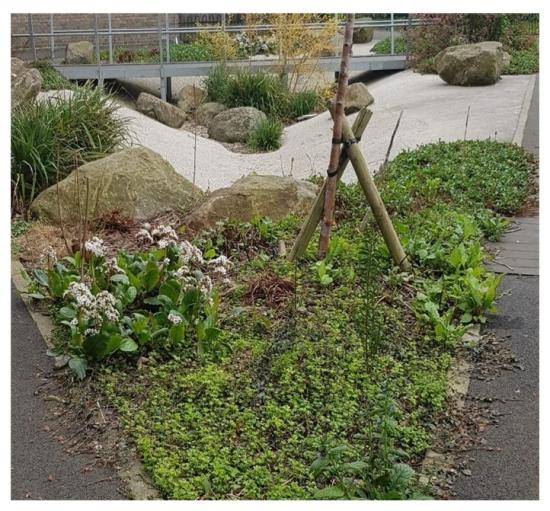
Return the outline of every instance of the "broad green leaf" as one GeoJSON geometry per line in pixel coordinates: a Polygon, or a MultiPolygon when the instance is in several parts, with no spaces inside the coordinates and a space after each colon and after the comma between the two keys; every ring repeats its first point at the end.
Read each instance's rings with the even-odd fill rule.
{"type": "Polygon", "coordinates": [[[83,379],[85,377],[87,368],[87,362],[85,359],[78,357],[74,357],[69,360],[68,365],[70,369],[74,372],[79,379],[83,379]]]}
{"type": "Polygon", "coordinates": [[[119,347],[120,351],[127,352],[133,352],[137,351],[138,347],[137,343],[130,338],[124,338],[122,342],[119,347]]]}

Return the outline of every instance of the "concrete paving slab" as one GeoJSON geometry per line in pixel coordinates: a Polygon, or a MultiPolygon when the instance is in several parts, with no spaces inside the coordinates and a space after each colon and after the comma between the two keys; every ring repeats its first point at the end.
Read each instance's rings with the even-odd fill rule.
{"type": "Polygon", "coordinates": [[[487,268],[491,271],[498,273],[525,275],[539,275],[539,230],[538,217],[524,217],[514,219],[511,231],[503,236],[500,242],[487,244],[488,247],[495,255],[494,259],[486,264],[487,268]]]}

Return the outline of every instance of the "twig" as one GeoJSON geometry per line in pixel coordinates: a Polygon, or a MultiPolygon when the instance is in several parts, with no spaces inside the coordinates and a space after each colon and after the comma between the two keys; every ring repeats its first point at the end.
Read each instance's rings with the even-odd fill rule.
{"type": "Polygon", "coordinates": [[[500,265],[505,267],[513,271],[515,271],[516,270],[512,267],[500,261],[499,262],[496,258],[491,262],[493,262],[500,265]]]}
{"type": "Polygon", "coordinates": [[[470,111],[470,104],[468,107],[467,114],[465,122],[464,139],[465,141],[466,139],[466,138],[468,126],[470,111]]]}

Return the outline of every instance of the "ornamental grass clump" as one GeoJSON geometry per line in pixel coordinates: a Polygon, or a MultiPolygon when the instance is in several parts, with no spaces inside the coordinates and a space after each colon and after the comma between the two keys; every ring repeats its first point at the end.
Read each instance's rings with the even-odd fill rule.
{"type": "Polygon", "coordinates": [[[39,300],[46,299],[55,305],[57,323],[65,328],[65,341],[58,346],[56,352],[70,355],[70,366],[80,378],[84,378],[89,362],[106,360],[117,353],[140,355],[152,350],[161,353],[177,353],[201,359],[213,349],[219,332],[216,326],[220,288],[228,284],[229,259],[222,255],[206,261],[201,250],[186,240],[180,241],[177,234],[170,226],[161,225],[152,230],[142,229],[138,234],[145,251],[133,254],[120,251],[115,257],[107,258],[107,248],[100,238],[94,237],[84,243],[84,251],[59,260],[50,250],[45,254],[46,268],[32,270],[29,286],[30,297],[39,300]]]}
{"type": "Polygon", "coordinates": [[[128,139],[127,121],[118,114],[118,107],[111,97],[103,94],[101,89],[85,86],[70,92],[66,98],[56,96],[25,104],[12,112],[11,131],[11,181],[15,212],[24,213],[36,195],[60,179],[64,178],[76,167],[84,163],[104,157],[125,145],[128,139]]]}
{"type": "Polygon", "coordinates": [[[283,127],[281,122],[277,120],[267,118],[261,121],[252,132],[247,143],[252,149],[266,151],[272,151],[278,149],[281,145],[281,139],[283,131],[283,127]]]}

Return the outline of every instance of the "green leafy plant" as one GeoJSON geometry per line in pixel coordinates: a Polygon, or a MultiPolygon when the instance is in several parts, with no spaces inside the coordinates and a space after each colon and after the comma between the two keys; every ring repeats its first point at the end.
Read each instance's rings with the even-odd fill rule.
{"type": "Polygon", "coordinates": [[[283,131],[283,127],[280,121],[268,118],[259,122],[248,138],[247,144],[252,148],[256,150],[271,151],[278,149],[281,145],[281,139],[283,131]]]}
{"type": "Polygon", "coordinates": [[[78,165],[104,156],[121,147],[127,141],[127,121],[117,114],[118,107],[109,96],[102,93],[101,89],[87,86],[75,89],[67,99],[52,98],[26,104],[13,111],[11,123],[11,180],[16,209],[23,212],[38,193],[56,182],[57,177],[63,178],[78,165]]]}
{"type": "MultiPolygon", "coordinates": [[[[379,41],[372,47],[371,51],[376,54],[381,55],[391,54],[391,41],[390,37],[388,37],[379,41]]],[[[395,37],[394,42],[394,54],[401,54],[406,52],[406,40],[402,37],[395,37]]]]}
{"type": "Polygon", "coordinates": [[[51,259],[47,269],[34,269],[30,274],[29,297],[39,300],[47,299],[54,304],[58,321],[68,329],[68,342],[59,349],[71,355],[73,361],[71,366],[81,379],[90,360],[100,361],[118,352],[131,353],[154,349],[188,351],[193,344],[197,357],[202,357],[207,349],[212,349],[219,333],[216,326],[219,298],[208,272],[214,277],[226,274],[228,261],[224,256],[205,261],[201,251],[186,241],[178,244],[175,232],[167,226],[160,226],[150,233],[142,232],[144,239],[156,240],[153,246],[144,252],[135,254],[121,252],[111,260],[105,260],[103,242],[97,238],[87,241],[85,255],[78,252],[59,261],[51,259]]]}

